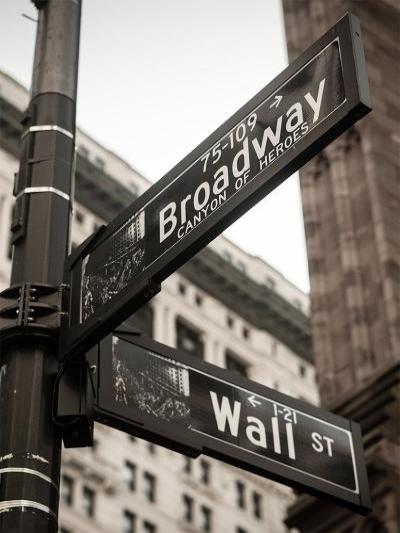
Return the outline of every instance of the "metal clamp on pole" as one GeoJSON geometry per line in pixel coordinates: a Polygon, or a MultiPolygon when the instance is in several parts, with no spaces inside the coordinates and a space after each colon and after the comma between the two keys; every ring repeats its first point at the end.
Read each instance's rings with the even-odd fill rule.
{"type": "Polygon", "coordinates": [[[71,196],[66,193],[60,190],[53,187],[45,186],[41,186],[39,187],[27,187],[25,188],[16,195],[16,200],[18,200],[21,196],[25,194],[46,193],[50,193],[55,194],[68,201],[69,203],[71,200],[71,196]]]}
{"type": "Polygon", "coordinates": [[[48,337],[56,337],[58,333],[62,312],[63,294],[67,288],[63,285],[57,287],[44,284],[32,283],[22,283],[24,284],[14,285],[4,290],[0,294],[0,342],[13,337],[26,334],[43,336],[48,337]]]}
{"type": "Polygon", "coordinates": [[[36,125],[30,127],[22,133],[21,138],[22,141],[28,134],[46,131],[55,131],[60,133],[72,139],[74,139],[74,134],[71,132],[57,125],[36,125]]]}

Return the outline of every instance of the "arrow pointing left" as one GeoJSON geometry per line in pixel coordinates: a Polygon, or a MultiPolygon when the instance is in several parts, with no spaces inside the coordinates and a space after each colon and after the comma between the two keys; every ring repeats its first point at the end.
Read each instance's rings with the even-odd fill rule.
{"type": "Polygon", "coordinates": [[[255,407],[258,405],[261,405],[261,402],[257,400],[256,399],[254,395],[253,395],[249,397],[248,398],[248,399],[252,406],[255,407]]]}

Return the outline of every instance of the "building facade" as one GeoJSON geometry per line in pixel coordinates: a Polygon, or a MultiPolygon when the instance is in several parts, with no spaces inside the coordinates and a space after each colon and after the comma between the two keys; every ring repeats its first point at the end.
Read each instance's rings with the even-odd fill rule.
{"type": "Polygon", "coordinates": [[[373,514],[366,519],[303,496],[291,510],[287,522],[290,526],[305,532],[398,532],[400,527],[400,434],[399,381],[400,353],[399,307],[400,295],[400,126],[400,3],[396,0],[283,0],[283,5],[289,54],[293,59],[348,12],[358,15],[361,23],[373,107],[373,111],[312,160],[300,173],[311,286],[311,316],[314,353],[322,405],[361,422],[367,454],[368,474],[372,496],[373,514]]]}
{"type": "MultiPolygon", "coordinates": [[[[96,423],[94,448],[63,450],[60,530],[64,533],[173,533],[177,532],[252,533],[278,533],[287,531],[284,519],[288,505],[294,500],[292,491],[284,486],[202,456],[194,460],[96,423]]],[[[134,324],[160,342],[176,347],[216,365],[226,367],[263,384],[311,403],[318,402],[311,351],[307,296],[259,258],[250,256],[221,236],[162,284],[162,292],[131,318],[134,324]]],[[[77,165],[76,200],[72,231],[72,247],[76,246],[101,224],[109,221],[148,187],[149,182],[117,156],[78,129],[77,136],[77,165]]],[[[18,168],[19,141],[22,130],[20,119],[28,101],[28,92],[6,74],[0,73],[0,287],[8,286],[11,261],[9,230],[13,204],[13,177],[18,168]]],[[[122,235],[115,245],[114,255],[119,257],[129,242],[135,247],[141,236],[140,220],[132,235],[122,235]]],[[[110,276],[113,269],[111,261],[107,266],[110,276]]]]}

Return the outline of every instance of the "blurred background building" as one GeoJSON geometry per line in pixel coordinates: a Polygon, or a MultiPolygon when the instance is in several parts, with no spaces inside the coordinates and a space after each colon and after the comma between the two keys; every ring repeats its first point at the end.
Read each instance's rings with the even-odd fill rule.
{"type": "Polygon", "coordinates": [[[311,287],[311,317],[314,354],[322,406],[361,422],[367,451],[368,473],[372,496],[373,514],[366,519],[314,499],[302,496],[291,510],[286,524],[305,533],[328,532],[354,533],[359,532],[394,533],[400,531],[400,410],[399,397],[400,335],[399,305],[400,297],[400,64],[400,1],[393,0],[282,0],[290,59],[294,58],[328,29],[347,12],[357,15],[361,22],[373,107],[372,112],[311,161],[300,173],[311,287]]]}
{"type": "MultiPolygon", "coordinates": [[[[278,533],[287,531],[284,521],[288,505],[295,500],[289,488],[204,457],[194,460],[98,424],[95,429],[95,444],[93,448],[64,450],[63,457],[60,521],[61,533],[173,533],[177,532],[250,533],[278,533]]],[[[136,326],[159,341],[179,348],[216,365],[223,366],[280,391],[312,403],[318,402],[312,358],[307,296],[259,258],[250,256],[222,237],[217,239],[165,282],[161,293],[132,317],[136,326]]],[[[120,158],[78,129],[76,199],[72,232],[72,247],[76,246],[101,224],[110,220],[149,186],[149,182],[120,158]]],[[[22,127],[20,121],[28,102],[28,91],[4,73],[0,74],[0,290],[8,285],[11,262],[9,230],[14,201],[12,194],[14,174],[17,170],[22,127]]]]}

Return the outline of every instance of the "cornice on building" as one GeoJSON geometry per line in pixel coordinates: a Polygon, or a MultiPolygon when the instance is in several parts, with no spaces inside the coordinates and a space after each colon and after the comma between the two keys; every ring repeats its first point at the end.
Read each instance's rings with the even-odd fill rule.
{"type": "MultiPolygon", "coordinates": [[[[205,248],[179,270],[183,276],[224,304],[256,328],[267,331],[308,362],[312,362],[311,334],[309,320],[304,313],[273,290],[256,282],[209,248],[205,248]]],[[[107,222],[113,218],[132,202],[136,197],[133,193],[105,171],[78,153],[76,171],[76,200],[89,209],[101,219],[107,222]]],[[[0,98],[0,147],[19,158],[20,138],[23,129],[21,124],[22,112],[4,99],[0,98]]]]}
{"type": "Polygon", "coordinates": [[[258,284],[215,252],[209,248],[205,248],[180,269],[180,273],[203,290],[223,303],[255,327],[269,332],[306,360],[312,363],[311,335],[308,317],[277,293],[265,285],[258,284]]]}

